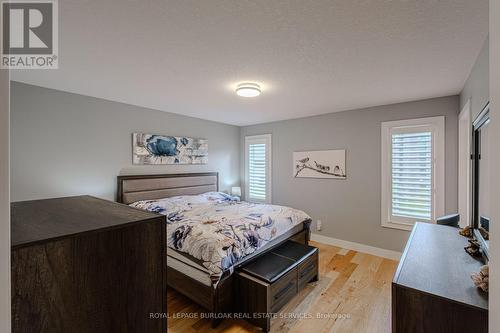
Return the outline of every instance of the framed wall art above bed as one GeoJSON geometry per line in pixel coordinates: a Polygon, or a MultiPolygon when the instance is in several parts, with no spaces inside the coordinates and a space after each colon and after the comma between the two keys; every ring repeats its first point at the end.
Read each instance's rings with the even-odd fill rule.
{"type": "Polygon", "coordinates": [[[185,137],[168,136],[151,134],[137,133],[133,133],[133,164],[161,165],[184,164],[208,164],[208,140],[204,139],[185,137]]]}

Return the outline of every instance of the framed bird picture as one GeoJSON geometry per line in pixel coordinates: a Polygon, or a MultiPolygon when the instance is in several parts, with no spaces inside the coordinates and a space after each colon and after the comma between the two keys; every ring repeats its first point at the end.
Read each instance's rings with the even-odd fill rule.
{"type": "Polygon", "coordinates": [[[329,150],[317,151],[297,152],[293,152],[293,176],[296,178],[319,178],[342,179],[346,179],[346,152],[345,148],[340,150],[329,150]]]}

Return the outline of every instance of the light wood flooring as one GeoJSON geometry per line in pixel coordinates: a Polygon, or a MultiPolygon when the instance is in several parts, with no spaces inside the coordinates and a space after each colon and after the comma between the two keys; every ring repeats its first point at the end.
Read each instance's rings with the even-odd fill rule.
{"type": "MultiPolygon", "coordinates": [[[[281,311],[282,316],[272,321],[271,332],[321,333],[326,332],[374,333],[391,331],[391,281],[397,266],[397,262],[379,257],[319,243],[311,242],[312,245],[318,247],[320,252],[320,278],[318,282],[312,283],[285,306],[281,311]]],[[[167,306],[170,317],[168,321],[168,332],[178,333],[191,332],[225,332],[229,333],[254,332],[260,332],[260,329],[254,327],[241,319],[224,320],[217,328],[211,329],[211,322],[207,319],[200,319],[200,315],[206,311],[172,289],[168,289],[167,298],[167,306]],[[172,318],[176,313],[191,314],[193,318],[172,318]]]]}

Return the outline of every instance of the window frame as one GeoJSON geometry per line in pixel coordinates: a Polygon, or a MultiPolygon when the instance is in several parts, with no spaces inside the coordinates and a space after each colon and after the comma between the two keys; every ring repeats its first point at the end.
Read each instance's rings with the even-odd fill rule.
{"type": "Polygon", "coordinates": [[[415,222],[422,222],[435,223],[437,217],[444,215],[445,207],[445,116],[433,117],[383,122],[381,126],[381,225],[385,227],[411,231],[415,222]],[[430,131],[432,134],[432,188],[431,211],[431,219],[429,220],[405,217],[396,217],[392,215],[392,135],[399,133],[409,133],[416,132],[419,130],[423,132],[430,131]]]}
{"type": "Polygon", "coordinates": [[[261,203],[265,203],[269,204],[272,203],[272,134],[263,134],[261,135],[255,135],[245,136],[245,200],[250,202],[261,203]],[[249,145],[252,144],[262,144],[262,143],[266,145],[266,200],[253,199],[249,197],[249,157],[248,159],[249,151],[249,145]]]}

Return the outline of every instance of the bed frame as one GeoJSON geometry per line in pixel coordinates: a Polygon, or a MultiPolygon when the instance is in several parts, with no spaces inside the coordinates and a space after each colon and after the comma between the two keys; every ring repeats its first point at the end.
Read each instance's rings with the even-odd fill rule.
{"type": "MultiPolygon", "coordinates": [[[[218,172],[209,172],[205,173],[194,173],[147,175],[118,176],[118,189],[117,202],[128,204],[141,200],[151,200],[182,195],[196,195],[211,191],[218,191],[218,172]]],[[[181,293],[211,312],[215,314],[220,313],[234,312],[234,306],[233,299],[238,300],[238,291],[234,289],[233,274],[222,278],[215,288],[204,284],[170,267],[167,267],[167,285],[181,293]]],[[[290,238],[301,243],[308,244],[310,236],[310,226],[311,220],[305,220],[302,225],[287,234],[277,243],[263,251],[253,256],[249,256],[240,262],[235,269],[280,245],[290,238]]],[[[212,322],[215,326],[218,321],[212,322]]]]}

